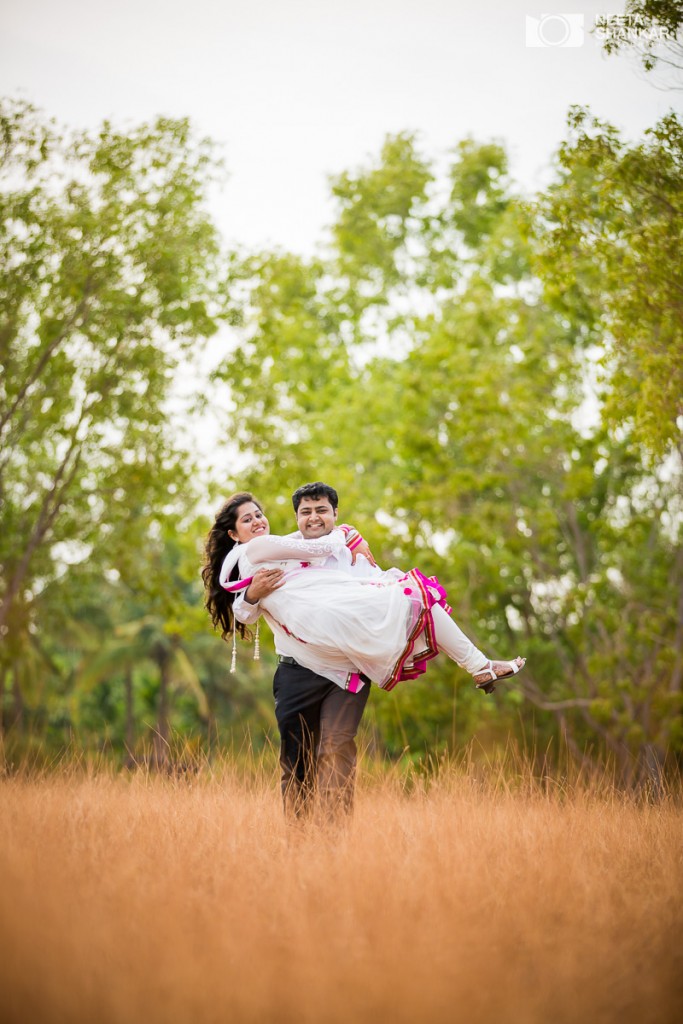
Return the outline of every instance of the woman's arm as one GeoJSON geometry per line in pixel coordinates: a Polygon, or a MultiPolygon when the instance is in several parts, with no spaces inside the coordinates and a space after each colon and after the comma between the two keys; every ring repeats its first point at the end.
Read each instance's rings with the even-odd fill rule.
{"type": "Polygon", "coordinates": [[[261,562],[289,560],[298,561],[337,554],[345,548],[345,537],[341,530],[335,530],[327,536],[308,540],[272,535],[257,537],[247,543],[242,551],[253,565],[261,562]]]}
{"type": "Polygon", "coordinates": [[[367,559],[370,564],[375,567],[377,565],[368,543],[356,528],[348,524],[341,524],[339,528],[345,534],[345,542],[347,547],[351,553],[352,559],[352,564],[356,565],[357,557],[360,555],[367,559]]]}

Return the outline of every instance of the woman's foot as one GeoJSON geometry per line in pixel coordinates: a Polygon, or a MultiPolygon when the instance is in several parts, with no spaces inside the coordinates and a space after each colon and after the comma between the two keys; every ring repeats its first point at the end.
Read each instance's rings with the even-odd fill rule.
{"type": "Polygon", "coordinates": [[[525,666],[526,658],[518,657],[512,661],[489,661],[488,666],[480,672],[476,673],[473,677],[477,688],[483,689],[485,693],[492,693],[495,689],[494,683],[499,680],[516,674],[525,666]]]}

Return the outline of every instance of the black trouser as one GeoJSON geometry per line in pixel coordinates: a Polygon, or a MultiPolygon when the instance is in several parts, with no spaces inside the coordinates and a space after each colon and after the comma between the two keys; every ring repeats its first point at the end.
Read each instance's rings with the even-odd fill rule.
{"type": "Polygon", "coordinates": [[[353,806],[356,760],[355,737],[369,696],[370,686],[369,682],[357,693],[351,693],[312,671],[295,664],[280,663],[276,671],[273,686],[276,716],[281,739],[280,760],[283,801],[286,815],[303,815],[310,811],[314,794],[317,789],[324,817],[333,818],[340,811],[350,812],[353,806]]]}

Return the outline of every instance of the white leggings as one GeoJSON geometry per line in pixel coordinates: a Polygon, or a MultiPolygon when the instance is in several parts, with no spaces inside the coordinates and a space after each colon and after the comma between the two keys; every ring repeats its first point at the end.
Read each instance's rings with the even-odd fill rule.
{"type": "Polygon", "coordinates": [[[433,605],[432,610],[436,641],[439,649],[471,675],[481,672],[488,664],[488,660],[475,646],[462,631],[456,623],[445,611],[440,605],[433,605]]]}

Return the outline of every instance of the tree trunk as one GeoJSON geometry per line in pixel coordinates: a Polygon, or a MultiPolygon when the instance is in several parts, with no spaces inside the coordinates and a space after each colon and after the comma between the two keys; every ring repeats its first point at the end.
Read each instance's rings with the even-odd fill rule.
{"type": "Polygon", "coordinates": [[[638,788],[649,798],[653,800],[659,800],[663,798],[666,792],[665,767],[665,753],[656,743],[647,743],[642,746],[639,753],[638,788]]]}
{"type": "Polygon", "coordinates": [[[84,443],[78,440],[78,430],[83,418],[82,413],[79,421],[72,433],[71,441],[65,455],[56,471],[49,490],[44,494],[37,518],[23,552],[10,575],[0,606],[0,631],[9,622],[15,601],[26,581],[33,556],[48,535],[61,508],[78,469],[84,443]]]}
{"type": "Polygon", "coordinates": [[[18,676],[17,668],[14,664],[12,672],[13,719],[11,724],[19,733],[23,733],[24,723],[24,713],[25,707],[18,676]]]}
{"type": "Polygon", "coordinates": [[[4,738],[4,710],[5,690],[6,668],[4,665],[0,671],[0,745],[4,738]]]}
{"type": "Polygon", "coordinates": [[[169,760],[169,708],[170,654],[165,651],[160,651],[155,659],[159,667],[160,673],[160,682],[158,702],[158,713],[157,726],[154,739],[154,767],[160,769],[166,766],[169,760]]]}
{"type": "Polygon", "coordinates": [[[126,767],[133,767],[135,763],[135,725],[133,699],[133,677],[132,669],[129,665],[126,670],[124,678],[125,702],[125,743],[127,755],[126,758],[126,767]]]}
{"type": "Polygon", "coordinates": [[[6,767],[5,748],[4,744],[5,732],[5,689],[7,672],[7,668],[3,665],[0,671],[0,777],[4,774],[6,767]]]}
{"type": "Polygon", "coordinates": [[[214,747],[214,744],[217,750],[219,746],[218,741],[219,737],[218,732],[218,723],[215,706],[216,702],[214,689],[212,684],[207,685],[207,703],[208,707],[207,728],[208,752],[210,758],[214,747]]]}

